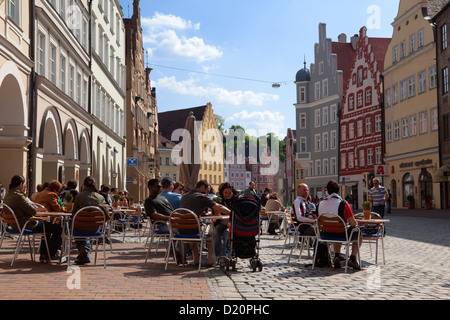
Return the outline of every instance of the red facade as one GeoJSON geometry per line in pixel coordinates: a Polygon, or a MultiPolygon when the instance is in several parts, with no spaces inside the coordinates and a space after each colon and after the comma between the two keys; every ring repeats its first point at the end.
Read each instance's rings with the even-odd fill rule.
{"type": "Polygon", "coordinates": [[[383,139],[382,135],[383,127],[381,103],[383,102],[381,73],[383,70],[385,53],[391,39],[383,38],[369,38],[366,34],[367,29],[363,27],[356,41],[352,67],[344,84],[344,93],[341,105],[340,132],[340,177],[359,175],[365,173],[373,173],[375,165],[383,163],[383,139]]]}

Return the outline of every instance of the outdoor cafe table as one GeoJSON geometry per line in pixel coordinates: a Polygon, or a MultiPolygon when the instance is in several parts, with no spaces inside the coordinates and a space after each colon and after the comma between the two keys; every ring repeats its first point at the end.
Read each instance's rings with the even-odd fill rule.
{"type": "Polygon", "coordinates": [[[387,223],[391,221],[388,219],[356,219],[357,222],[359,226],[365,227],[370,226],[377,226],[377,228],[381,225],[383,226],[381,230],[382,231],[377,231],[377,233],[372,236],[370,234],[369,237],[373,237],[376,242],[376,250],[375,259],[377,265],[378,257],[378,238],[381,238],[382,243],[383,255],[383,261],[384,259],[384,244],[383,240],[384,234],[384,223],[387,223]]]}
{"type": "Polygon", "coordinates": [[[66,239],[66,232],[68,232],[70,227],[69,224],[71,216],[72,218],[72,213],[64,212],[38,212],[35,217],[38,218],[49,218],[52,220],[55,218],[61,218],[62,226],[62,242],[63,240],[62,247],[63,251],[61,255],[59,263],[61,264],[65,262],[69,253],[70,248],[67,248],[66,239]]]}

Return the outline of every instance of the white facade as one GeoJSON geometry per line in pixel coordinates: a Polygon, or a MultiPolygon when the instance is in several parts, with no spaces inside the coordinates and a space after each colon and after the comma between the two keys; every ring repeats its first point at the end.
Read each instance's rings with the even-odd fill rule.
{"type": "Polygon", "coordinates": [[[125,33],[122,10],[118,0],[93,0],[92,5],[91,33],[92,59],[91,112],[95,119],[92,129],[93,145],[93,174],[99,185],[106,184],[121,189],[125,189],[125,176],[126,172],[125,159],[125,95],[126,89],[125,68],[125,33]]]}

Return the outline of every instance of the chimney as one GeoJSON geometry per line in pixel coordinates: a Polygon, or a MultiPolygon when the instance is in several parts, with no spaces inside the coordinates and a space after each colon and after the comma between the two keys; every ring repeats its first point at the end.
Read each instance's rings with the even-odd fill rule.
{"type": "Polygon", "coordinates": [[[345,33],[341,33],[338,37],[338,42],[342,43],[346,43],[347,41],[347,37],[345,33]]]}
{"type": "Polygon", "coordinates": [[[355,49],[356,51],[356,45],[359,40],[359,38],[358,34],[356,34],[352,37],[351,38],[351,43],[354,51],[355,49]]]}

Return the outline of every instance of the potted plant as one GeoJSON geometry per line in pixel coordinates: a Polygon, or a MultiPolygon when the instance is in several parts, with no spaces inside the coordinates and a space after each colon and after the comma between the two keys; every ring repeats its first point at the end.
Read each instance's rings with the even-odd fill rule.
{"type": "Polygon", "coordinates": [[[430,194],[426,194],[424,198],[425,201],[424,205],[424,209],[428,210],[432,210],[433,206],[432,201],[432,196],[430,194]]]}
{"type": "Polygon", "coordinates": [[[114,200],[113,205],[116,209],[118,207],[120,198],[120,195],[116,194],[114,194],[113,198],[114,200]]]}
{"type": "Polygon", "coordinates": [[[363,207],[364,219],[366,220],[370,220],[371,216],[372,202],[368,201],[364,201],[362,205],[363,207]]]}
{"type": "Polygon", "coordinates": [[[132,196],[130,196],[128,197],[129,201],[129,207],[132,207],[134,204],[134,197],[132,196]]]}
{"type": "Polygon", "coordinates": [[[73,203],[74,197],[71,192],[67,192],[64,197],[64,198],[66,201],[65,207],[67,212],[72,212],[73,208],[73,203]]]}
{"type": "Polygon", "coordinates": [[[415,209],[415,199],[413,195],[408,195],[407,197],[408,205],[408,209],[415,209]]]}

